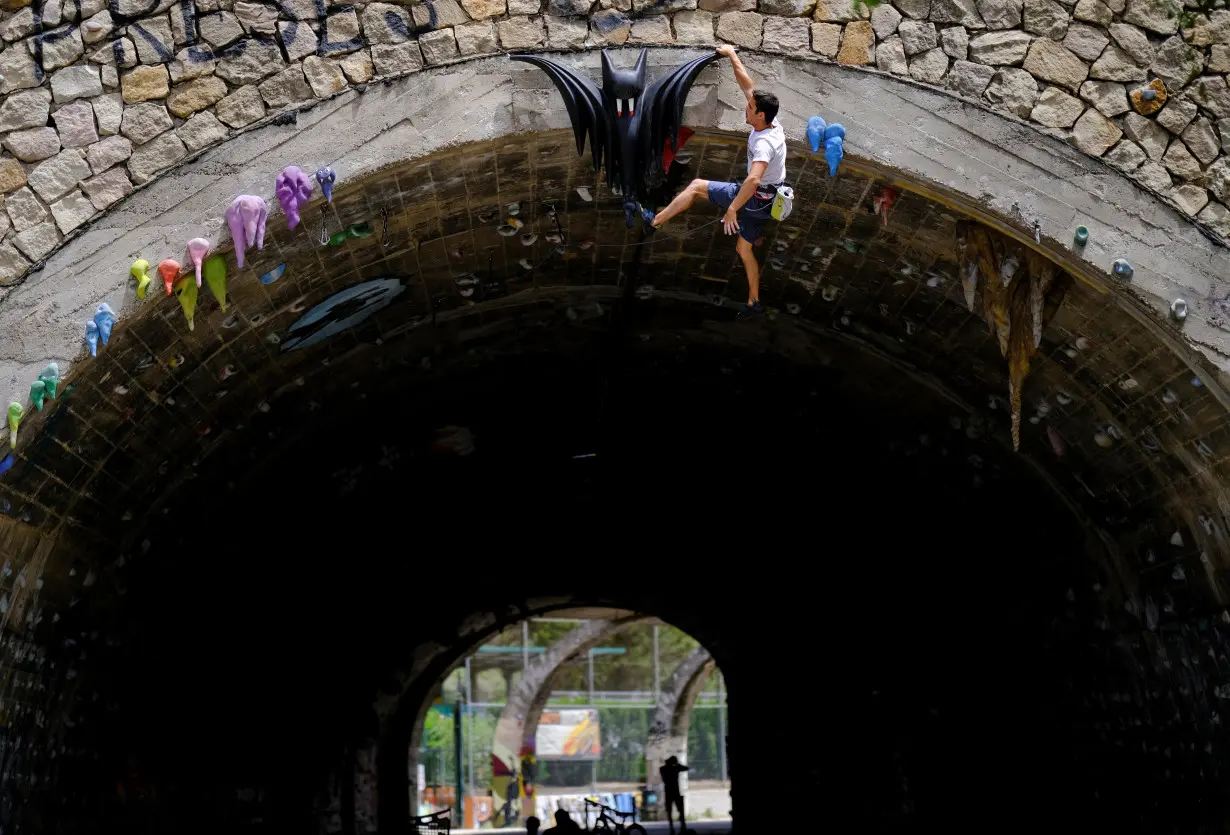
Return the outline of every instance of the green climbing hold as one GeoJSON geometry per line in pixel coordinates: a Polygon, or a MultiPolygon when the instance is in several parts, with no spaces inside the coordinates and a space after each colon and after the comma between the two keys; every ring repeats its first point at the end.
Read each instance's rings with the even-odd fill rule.
{"type": "Polygon", "coordinates": [[[24,415],[24,410],[21,404],[16,402],[11,402],[8,407],[7,413],[7,417],[10,434],[10,447],[15,448],[17,440],[17,436],[19,425],[24,415]]]}
{"type": "Polygon", "coordinates": [[[44,401],[46,397],[46,386],[41,380],[37,380],[31,385],[30,398],[39,412],[43,411],[44,401]]]}
{"type": "Polygon", "coordinates": [[[178,298],[189,326],[190,331],[194,330],[194,319],[198,298],[198,290],[193,276],[187,275],[174,284],[174,291],[178,298]]]}
{"type": "Polygon", "coordinates": [[[205,261],[203,265],[203,275],[204,281],[224,312],[228,309],[226,296],[227,290],[227,271],[225,258],[221,256],[214,256],[205,261]]]}
{"type": "Polygon", "coordinates": [[[333,234],[329,239],[328,244],[331,246],[339,246],[344,243],[348,236],[346,231],[340,231],[333,234]]]}
{"type": "Polygon", "coordinates": [[[57,362],[51,362],[39,375],[38,380],[44,384],[46,393],[49,398],[54,400],[57,396],[59,380],[59,368],[57,362]]]}
{"type": "Polygon", "coordinates": [[[370,236],[374,233],[369,223],[364,222],[357,224],[353,224],[347,228],[346,232],[349,237],[358,238],[365,238],[370,236]]]}

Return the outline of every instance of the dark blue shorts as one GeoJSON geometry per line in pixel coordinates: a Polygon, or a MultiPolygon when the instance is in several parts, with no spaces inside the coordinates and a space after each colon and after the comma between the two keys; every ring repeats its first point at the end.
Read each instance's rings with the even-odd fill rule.
{"type": "MultiPolygon", "coordinates": [[[[764,200],[753,193],[753,197],[736,213],[739,220],[739,236],[753,244],[760,236],[764,221],[771,220],[771,212],[774,196],[764,200]]],[[[730,182],[710,182],[708,186],[708,200],[722,209],[730,208],[743,183],[730,182]]]]}

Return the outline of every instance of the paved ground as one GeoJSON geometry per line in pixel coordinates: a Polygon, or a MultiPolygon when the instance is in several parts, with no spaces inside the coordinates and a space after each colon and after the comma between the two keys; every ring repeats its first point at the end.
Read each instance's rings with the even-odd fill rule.
{"type": "MultiPolygon", "coordinates": [[[[731,832],[731,821],[700,821],[693,823],[689,823],[689,832],[694,832],[700,835],[726,835],[731,832]]],[[[496,830],[490,829],[466,830],[451,830],[456,835],[491,835],[498,832],[502,835],[525,835],[525,828],[511,829],[496,830]]],[[[650,835],[665,835],[669,832],[668,825],[664,822],[649,822],[642,824],[650,835]]],[[[551,829],[543,829],[542,834],[551,832],[551,829]]]]}
{"type": "MultiPolygon", "coordinates": [[[[685,810],[690,830],[707,835],[727,834],[731,829],[729,784],[723,786],[719,781],[692,781],[685,802],[685,810]]],[[[589,786],[581,787],[539,787],[539,793],[546,795],[573,795],[589,793],[589,786]]],[[[598,791],[604,793],[615,793],[640,790],[640,785],[616,783],[599,783],[598,791]]],[[[509,829],[452,830],[457,835],[468,833],[492,833],[497,831],[505,835],[522,835],[527,831],[523,828],[509,829]]],[[[646,831],[652,835],[669,833],[668,823],[662,822],[643,822],[646,831]]],[[[544,834],[551,829],[543,829],[544,834]]]]}
{"type": "MultiPolygon", "coordinates": [[[[685,811],[688,820],[724,820],[730,818],[731,801],[729,784],[724,785],[717,780],[711,781],[691,781],[685,800],[685,811]]],[[[576,787],[539,787],[539,793],[545,795],[566,795],[589,794],[590,786],[576,787]]],[[[611,783],[598,783],[598,791],[604,793],[614,793],[640,791],[641,786],[631,783],[611,783]]]]}

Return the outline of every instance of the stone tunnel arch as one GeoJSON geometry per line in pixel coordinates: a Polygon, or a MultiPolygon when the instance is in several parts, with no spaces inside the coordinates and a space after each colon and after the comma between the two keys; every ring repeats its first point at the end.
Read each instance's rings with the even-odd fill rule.
{"type": "MultiPolygon", "coordinates": [[[[782,88],[784,112],[800,124],[819,98],[829,116],[850,126],[848,171],[861,178],[902,188],[933,202],[937,214],[968,212],[1025,249],[1039,252],[1107,298],[1118,313],[1145,327],[1152,342],[1141,347],[1147,357],[1175,357],[1191,367],[1192,380],[1223,409],[1228,401],[1220,380],[1223,342],[1213,301],[1227,257],[1225,250],[1121,176],[1068,147],[1033,135],[1029,129],[936,93],[903,86],[900,82],[823,65],[765,56],[751,58],[753,71],[782,88]],[[1135,267],[1135,278],[1126,288],[1105,277],[1110,260],[1125,256],[1135,267]],[[1094,224],[1096,234],[1081,252],[1063,243],[1078,219],[1094,224]],[[1182,335],[1163,320],[1174,297],[1190,298],[1182,335]],[[1183,245],[1164,250],[1152,244],[1159,234],[1183,245]],[[1184,347],[1184,337],[1204,351],[1203,359],[1184,347]],[[866,101],[893,101],[868,113],[866,101]],[[1135,219],[1148,209],[1148,227],[1135,219]]],[[[551,110],[546,80],[497,59],[482,59],[449,71],[431,71],[356,96],[346,95],[304,114],[293,130],[271,124],[236,138],[150,185],[142,205],[173,203],[187,189],[194,197],[150,225],[130,202],[111,212],[120,237],[101,227],[77,238],[50,259],[45,269],[9,295],[0,312],[7,343],[20,347],[18,361],[5,360],[2,368],[16,399],[50,358],[65,366],[80,353],[79,323],[98,301],[107,300],[123,317],[135,304],[129,282],[122,278],[132,257],[171,240],[219,229],[216,219],[240,182],[267,184],[289,159],[320,158],[358,178],[405,156],[407,143],[422,155],[457,146],[458,142],[562,125],[562,114],[551,110]],[[408,103],[411,88],[415,98],[408,117],[388,128],[385,114],[408,103]],[[71,273],[88,277],[68,289],[56,281],[71,273]],[[334,124],[347,123],[340,150],[334,124]]],[[[701,79],[688,110],[688,120],[699,128],[736,126],[739,116],[730,104],[730,86],[710,70],[701,79]]],[[[55,511],[55,518],[80,519],[92,502],[78,502],[77,511],[41,505],[19,472],[7,480],[13,495],[5,499],[19,520],[31,520],[41,508],[55,511]]],[[[1213,491],[1204,503],[1206,510],[1183,518],[1220,542],[1203,520],[1214,506],[1224,513],[1230,504],[1213,491]]],[[[13,527],[14,549],[33,549],[40,533],[13,527]]],[[[25,420],[24,438],[39,435],[45,416],[33,413],[25,420]]],[[[1219,453],[1200,451],[1183,465],[1197,469],[1219,453]]],[[[675,60],[676,51],[655,52],[654,61],[675,60]]],[[[595,55],[569,59],[593,65],[595,55]]],[[[1130,360],[1120,370],[1129,386],[1130,360]]],[[[18,462],[29,452],[24,443],[18,450],[18,462]]]]}
{"type": "MultiPolygon", "coordinates": [[[[593,621],[579,626],[561,638],[542,656],[536,659],[516,687],[517,706],[510,704],[501,713],[499,723],[505,726],[505,740],[516,745],[515,756],[528,747],[533,749],[537,728],[550,695],[549,685],[553,676],[563,662],[582,653],[623,629],[647,621],[643,616],[630,616],[607,621],[593,621]],[[554,656],[553,661],[548,661],[547,656],[554,656]]],[[[497,725],[497,737],[500,733],[500,725],[497,725]]]]}
{"type": "MultiPolygon", "coordinates": [[[[865,356],[951,404],[963,434],[1005,441],[1004,370],[984,327],[969,327],[952,258],[938,259],[938,245],[963,213],[1077,278],[1044,339],[1044,356],[1029,383],[1022,468],[1046,480],[1090,530],[1090,558],[1103,568],[1093,594],[1144,644],[1156,646],[1159,627],[1170,641],[1191,623],[1212,643],[1225,613],[1226,526],[1224,340],[1216,319],[1228,261],[1225,249],[1115,172],[1023,126],[939,94],[880,77],[800,61],[756,56],[751,69],[780,87],[787,116],[800,125],[817,105],[850,128],[850,159],[834,183],[804,164],[807,155],[794,145],[796,167],[823,198],[803,241],[819,229],[826,266],[839,266],[843,302],[826,308],[828,277],[783,276],[773,331],[720,334],[750,350],[784,354],[803,364],[865,356]],[[906,322],[881,321],[874,312],[903,292],[928,303],[937,329],[918,353],[906,322]],[[867,226],[868,203],[881,184],[906,190],[888,227],[867,226]],[[1137,271],[1127,287],[1106,277],[1110,261],[1130,259],[1137,271]],[[1181,332],[1166,320],[1172,299],[1186,296],[1191,310],[1181,332]],[[946,266],[931,276],[899,257],[903,248],[946,266]],[[1096,233],[1081,253],[1065,241],[1078,220],[1096,233]],[[912,249],[911,229],[928,233],[930,248],[912,249]],[[869,115],[867,100],[892,102],[869,115]]],[[[491,339],[499,314],[557,327],[619,300],[619,257],[574,286],[548,279],[497,305],[434,310],[429,297],[412,317],[328,355],[332,372],[310,371],[302,357],[266,347],[303,304],[290,282],[261,286],[255,279],[286,257],[316,299],[334,288],[321,257],[273,221],[269,251],[232,280],[242,319],[202,310],[192,376],[172,374],[185,339],[176,317],[136,304],[124,275],[134,256],[176,249],[188,238],[217,229],[216,218],[238,190],[267,191],[283,164],[317,158],[349,173],[353,191],[341,188],[332,219],[342,226],[380,217],[369,210],[398,204],[406,221],[391,213],[403,242],[418,224],[440,227],[447,209],[459,205],[455,160],[474,151],[515,156],[508,174],[545,171],[569,137],[542,81],[493,58],[425,73],[407,81],[342,96],[303,114],[296,129],[271,124],[241,137],[162,178],[60,251],[0,305],[4,380],[20,396],[48,359],[63,361],[67,383],[62,399],[23,423],[15,467],[0,482],[0,540],[15,569],[4,580],[6,615],[20,629],[5,651],[25,659],[59,615],[79,600],[118,601],[126,566],[183,534],[161,520],[220,472],[265,469],[288,460],[277,415],[315,412],[297,381],[315,373],[339,419],[360,414],[348,382],[406,382],[412,375],[377,367],[368,346],[400,336],[414,364],[471,340],[491,339]],[[122,313],[112,350],[67,368],[80,355],[79,322],[102,299],[122,313]],[[363,192],[405,158],[408,144],[416,149],[404,192],[430,207],[430,224],[393,188],[368,203],[363,192]],[[233,352],[278,372],[234,390],[219,387],[233,352]],[[269,438],[249,448],[239,440],[250,425],[269,438]],[[150,205],[171,206],[154,221],[145,216],[150,205]],[[410,112],[390,127],[387,113],[410,112]]],[[[358,760],[377,763],[380,831],[401,830],[414,787],[400,778],[424,693],[464,649],[504,623],[581,600],[563,593],[557,601],[496,605],[428,630],[365,713],[358,760]]],[[[697,145],[730,162],[739,124],[731,85],[710,75],[688,110],[697,145]]],[[[384,253],[378,235],[345,244],[346,282],[398,258],[419,273],[450,258],[438,235],[423,251],[384,253]]],[[[673,316],[694,315],[710,293],[663,278],[648,302],[673,316]]],[[[703,622],[672,621],[709,646],[703,622]]],[[[994,452],[983,448],[969,455],[985,465],[994,452]]],[[[653,61],[677,60],[678,52],[662,50],[653,61]]],[[[595,55],[568,59],[595,66],[595,55]]]]}
{"type": "MultiPolygon", "coordinates": [[[[333,803],[338,813],[327,815],[323,828],[328,831],[401,831],[407,821],[402,809],[416,809],[419,788],[416,781],[415,757],[435,684],[481,643],[521,620],[580,608],[625,610],[627,599],[580,595],[528,599],[500,612],[474,612],[459,625],[460,642],[452,645],[436,642],[415,646],[408,657],[414,659],[400,685],[405,696],[399,701],[385,695],[373,708],[381,716],[379,733],[368,737],[360,748],[356,769],[344,768],[333,803]],[[346,806],[341,799],[353,791],[356,816],[352,824],[341,811],[346,806]],[[409,767],[399,762],[399,755],[408,755],[409,767]]],[[[623,628],[658,617],[647,610],[645,614],[627,614],[611,620],[593,620],[571,631],[544,654],[531,663],[530,674],[523,678],[510,695],[510,704],[537,706],[539,714],[547,697],[542,692],[561,662],[623,628]]],[[[512,717],[504,726],[505,737],[520,743],[524,735],[523,721],[512,717]]],[[[652,611],[676,612],[670,604],[656,600],[652,611]]],[[[715,640],[702,623],[692,621],[709,642],[715,640]]],[[[709,670],[717,663],[704,651],[709,670]]],[[[687,627],[678,627],[696,637],[687,627]]],[[[505,707],[501,721],[509,711],[505,707]]],[[[519,747],[512,753],[519,757],[519,747]]]]}
{"type": "MultiPolygon", "coordinates": [[[[533,658],[507,696],[507,701],[497,721],[492,749],[493,768],[498,757],[500,764],[495,776],[520,771],[521,752],[528,746],[532,748],[538,724],[550,694],[549,687],[552,677],[562,664],[610,637],[626,627],[645,622],[644,615],[628,615],[605,619],[593,619],[577,626],[533,658]]],[[[410,743],[411,762],[410,773],[414,775],[422,728],[419,722],[410,743]]],[[[418,797],[414,796],[411,802],[417,807],[418,797]]]]}

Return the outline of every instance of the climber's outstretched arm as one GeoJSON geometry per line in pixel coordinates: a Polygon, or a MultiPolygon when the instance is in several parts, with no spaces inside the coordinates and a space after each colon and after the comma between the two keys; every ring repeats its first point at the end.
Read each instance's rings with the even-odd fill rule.
{"type": "Polygon", "coordinates": [[[754,81],[737,55],[734,47],[730,45],[724,45],[717,48],[717,52],[730,60],[734,71],[735,79],[749,102],[753,101],[753,95],[755,88],[754,81]]]}

